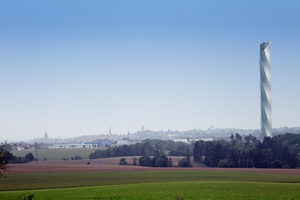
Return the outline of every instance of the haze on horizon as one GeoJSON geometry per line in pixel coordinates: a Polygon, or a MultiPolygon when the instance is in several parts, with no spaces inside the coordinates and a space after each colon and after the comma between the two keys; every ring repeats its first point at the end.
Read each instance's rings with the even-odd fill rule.
{"type": "Polygon", "coordinates": [[[271,40],[271,70],[272,122],[274,128],[286,126],[292,127],[299,126],[300,96],[299,66],[300,62],[300,14],[298,10],[300,2],[296,1],[209,1],[153,1],[149,2],[133,1],[91,1],[67,0],[25,1],[1,1],[0,6],[0,134],[1,140],[12,140],[42,137],[46,130],[51,138],[60,137],[64,138],[83,135],[107,134],[110,125],[113,133],[124,134],[138,131],[143,124],[147,129],[158,130],[175,130],[206,129],[211,126],[226,128],[260,129],[259,44],[271,40]]]}

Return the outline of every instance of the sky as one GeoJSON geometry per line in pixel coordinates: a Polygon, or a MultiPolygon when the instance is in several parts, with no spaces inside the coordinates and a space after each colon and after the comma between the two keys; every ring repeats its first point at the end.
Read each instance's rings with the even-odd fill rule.
{"type": "Polygon", "coordinates": [[[46,130],[50,138],[66,138],[84,135],[107,134],[110,126],[113,134],[124,134],[136,132],[144,125],[145,129],[158,130],[175,130],[206,129],[211,126],[225,128],[260,129],[259,48],[260,43],[270,40],[272,95],[272,122],[274,128],[299,126],[300,100],[300,38],[300,2],[296,0],[292,1],[240,0],[217,1],[201,0],[168,0],[164,1],[116,0],[25,0],[0,0],[0,141],[15,141],[43,137],[46,130]]]}

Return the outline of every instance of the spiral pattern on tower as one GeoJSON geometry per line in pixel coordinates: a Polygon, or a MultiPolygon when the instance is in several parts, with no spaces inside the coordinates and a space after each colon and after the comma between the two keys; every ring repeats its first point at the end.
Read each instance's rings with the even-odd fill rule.
{"type": "Polygon", "coordinates": [[[265,137],[272,137],[272,133],[271,112],[271,83],[270,62],[270,42],[265,42],[267,43],[262,43],[260,46],[260,78],[261,100],[261,141],[263,141],[265,137]]]}

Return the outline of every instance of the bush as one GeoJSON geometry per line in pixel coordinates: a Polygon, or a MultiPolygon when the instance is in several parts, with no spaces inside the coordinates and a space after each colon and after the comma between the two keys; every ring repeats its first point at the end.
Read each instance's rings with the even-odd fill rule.
{"type": "Polygon", "coordinates": [[[137,158],[135,157],[133,157],[133,164],[132,162],[133,165],[137,165],[137,158]]]}
{"type": "Polygon", "coordinates": [[[168,158],[164,155],[159,155],[156,160],[155,165],[155,167],[168,167],[168,158]]]}
{"type": "Polygon", "coordinates": [[[167,163],[168,167],[173,167],[173,163],[171,158],[169,156],[167,163]]]}
{"type": "Polygon", "coordinates": [[[139,165],[142,166],[152,166],[152,161],[151,157],[147,156],[143,156],[139,158],[139,165]]]}
{"type": "Polygon", "coordinates": [[[71,160],[82,160],[82,157],[79,155],[75,154],[75,157],[71,157],[71,160]]]}
{"type": "Polygon", "coordinates": [[[185,156],[186,155],[186,151],[182,150],[182,151],[175,150],[171,150],[168,155],[171,156],[185,156]]]}
{"type": "Polygon", "coordinates": [[[224,160],[220,160],[218,164],[218,167],[223,168],[229,167],[229,163],[228,163],[227,159],[222,159],[224,160]]]}
{"type": "Polygon", "coordinates": [[[34,160],[34,157],[32,153],[29,153],[25,155],[25,158],[26,162],[30,162],[34,160]]]}
{"type": "Polygon", "coordinates": [[[182,158],[184,159],[179,160],[178,165],[178,167],[193,167],[191,163],[189,162],[187,158],[182,158]]]}
{"type": "Polygon", "coordinates": [[[119,162],[119,165],[127,165],[126,158],[121,158],[119,162]]]}
{"type": "Polygon", "coordinates": [[[283,168],[282,164],[280,160],[276,160],[275,162],[274,160],[273,167],[274,168],[283,168]]]}

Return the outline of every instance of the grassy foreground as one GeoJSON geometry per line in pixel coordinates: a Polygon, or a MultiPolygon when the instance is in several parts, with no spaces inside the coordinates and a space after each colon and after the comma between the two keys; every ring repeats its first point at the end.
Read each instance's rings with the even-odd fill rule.
{"type": "Polygon", "coordinates": [[[0,200],[9,199],[13,200],[24,199],[25,196],[34,195],[36,199],[130,199],[167,199],[174,200],[177,196],[182,197],[186,200],[193,199],[201,200],[208,199],[241,199],[245,200],[264,199],[281,199],[300,200],[300,175],[269,174],[245,172],[227,171],[120,171],[116,172],[79,172],[57,173],[8,174],[8,179],[0,179],[0,200]]]}
{"type": "Polygon", "coordinates": [[[33,194],[34,194],[35,198],[40,200],[59,199],[106,199],[167,199],[174,200],[177,196],[184,197],[184,200],[195,199],[217,199],[225,199],[234,200],[238,199],[249,200],[254,200],[258,199],[262,200],[273,199],[271,200],[288,199],[300,199],[300,184],[284,183],[247,182],[221,181],[189,181],[187,182],[175,182],[155,183],[133,184],[119,185],[99,186],[75,188],[53,189],[26,191],[2,192],[0,195],[0,199],[15,199],[33,194]]]}
{"type": "Polygon", "coordinates": [[[227,181],[262,182],[285,183],[296,183],[300,184],[300,176],[294,175],[268,174],[244,172],[226,171],[122,171],[117,172],[79,172],[57,173],[46,173],[24,174],[8,174],[8,178],[0,180],[0,191],[27,190],[44,189],[65,188],[74,187],[99,186],[133,184],[145,183],[191,181],[227,181]]]}

